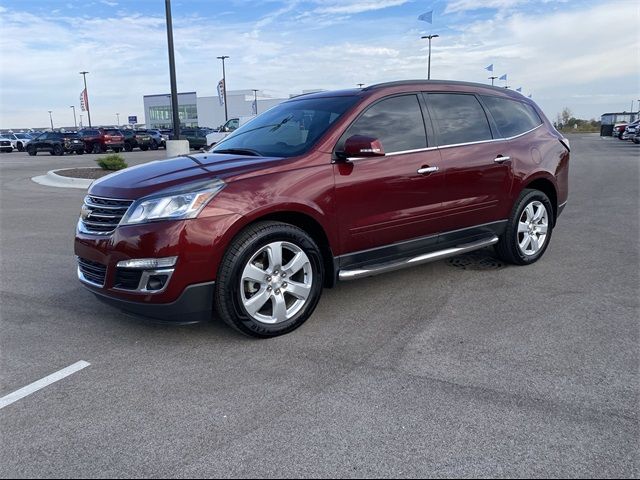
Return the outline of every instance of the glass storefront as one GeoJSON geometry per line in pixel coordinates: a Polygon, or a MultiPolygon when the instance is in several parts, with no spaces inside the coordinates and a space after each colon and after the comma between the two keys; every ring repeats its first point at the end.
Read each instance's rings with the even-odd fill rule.
{"type": "MultiPolygon", "coordinates": [[[[149,107],[149,122],[152,128],[172,128],[172,109],[170,105],[165,105],[161,106],[153,106],[149,107]]],[[[188,104],[186,105],[179,105],[178,112],[181,126],[189,127],[198,127],[197,105],[193,104],[188,104]]]]}

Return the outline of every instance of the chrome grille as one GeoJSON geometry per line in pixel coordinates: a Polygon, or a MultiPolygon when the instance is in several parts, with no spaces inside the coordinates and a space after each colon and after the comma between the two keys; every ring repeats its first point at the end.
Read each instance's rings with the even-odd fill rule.
{"type": "Polygon", "coordinates": [[[77,259],[78,263],[78,269],[82,279],[90,283],[100,287],[104,286],[107,268],[105,265],[82,258],[78,257],[77,259]]]}
{"type": "Polygon", "coordinates": [[[86,233],[105,235],[114,231],[133,202],[132,200],[124,200],[105,198],[88,195],[85,198],[82,209],[81,222],[83,229],[86,233]]]}

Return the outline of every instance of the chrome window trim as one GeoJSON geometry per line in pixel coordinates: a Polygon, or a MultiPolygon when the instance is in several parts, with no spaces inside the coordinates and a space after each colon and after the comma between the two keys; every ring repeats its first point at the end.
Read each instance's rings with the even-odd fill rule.
{"type": "MultiPolygon", "coordinates": [[[[350,157],[346,159],[349,162],[365,160],[414,153],[423,152],[441,149],[451,148],[463,146],[480,144],[506,141],[510,141],[532,132],[545,125],[543,123],[523,133],[510,137],[504,137],[493,139],[484,140],[472,142],[468,142],[456,144],[450,144],[411,150],[400,151],[385,153],[385,156],[367,157],[350,157]]],[[[339,163],[339,161],[335,161],[332,163],[339,163]]]]}

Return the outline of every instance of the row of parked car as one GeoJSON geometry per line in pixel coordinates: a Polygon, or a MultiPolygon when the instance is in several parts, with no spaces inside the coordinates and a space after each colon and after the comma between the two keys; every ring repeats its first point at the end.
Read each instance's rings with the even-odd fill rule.
{"type": "Polygon", "coordinates": [[[612,136],[617,138],[621,140],[628,140],[632,141],[636,144],[640,144],[640,119],[630,123],[625,123],[614,126],[613,132],[612,136]]]}
{"type": "MultiPolygon", "coordinates": [[[[87,128],[74,132],[53,131],[21,133],[6,133],[0,135],[0,152],[10,152],[14,150],[26,151],[31,155],[36,155],[40,152],[48,152],[52,155],[62,155],[66,153],[103,153],[110,149],[115,152],[126,151],[130,152],[137,148],[143,151],[166,148],[166,141],[173,138],[173,130],[149,129],[120,129],[112,127],[101,127],[97,128],[87,128]]],[[[215,144],[248,120],[244,118],[235,118],[230,120],[217,130],[206,128],[182,128],[180,138],[188,140],[190,148],[198,150],[215,144]]]]}

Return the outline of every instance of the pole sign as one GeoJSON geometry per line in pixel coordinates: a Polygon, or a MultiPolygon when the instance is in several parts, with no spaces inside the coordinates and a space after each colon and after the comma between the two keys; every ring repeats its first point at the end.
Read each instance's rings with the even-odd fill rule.
{"type": "Polygon", "coordinates": [[[137,120],[137,116],[128,116],[128,123],[132,125],[138,123],[137,120]]]}

